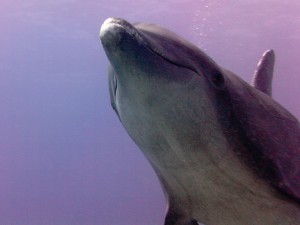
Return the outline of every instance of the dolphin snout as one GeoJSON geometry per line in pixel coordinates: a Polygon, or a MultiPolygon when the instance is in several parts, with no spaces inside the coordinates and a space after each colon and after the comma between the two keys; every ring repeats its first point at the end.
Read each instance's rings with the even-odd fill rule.
{"type": "Polygon", "coordinates": [[[100,37],[101,42],[103,46],[106,50],[111,51],[119,49],[122,45],[121,43],[123,39],[130,39],[134,40],[138,43],[139,43],[143,42],[141,37],[136,28],[128,22],[125,20],[118,18],[109,18],[104,21],[104,22],[101,27],[99,35],[100,37]]]}

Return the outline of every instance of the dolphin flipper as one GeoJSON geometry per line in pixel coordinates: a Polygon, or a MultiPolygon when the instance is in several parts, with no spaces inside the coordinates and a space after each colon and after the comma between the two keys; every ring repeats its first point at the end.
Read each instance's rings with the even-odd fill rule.
{"type": "Polygon", "coordinates": [[[199,222],[195,219],[192,219],[186,223],[183,224],[186,225],[206,225],[199,222]]]}
{"type": "Polygon", "coordinates": [[[197,220],[193,219],[191,220],[189,225],[204,225],[200,223],[197,221],[197,220]]]}
{"type": "Polygon", "coordinates": [[[272,95],[272,82],[273,74],[275,59],[275,55],[273,50],[267,50],[263,55],[257,66],[257,68],[253,76],[253,79],[251,85],[257,89],[261,91],[270,96],[272,95]]]}

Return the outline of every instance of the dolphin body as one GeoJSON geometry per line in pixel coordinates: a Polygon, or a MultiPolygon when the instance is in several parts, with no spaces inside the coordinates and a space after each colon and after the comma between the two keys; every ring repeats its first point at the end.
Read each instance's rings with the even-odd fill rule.
{"type": "Polygon", "coordinates": [[[274,60],[274,53],[271,49],[264,54],[255,73],[251,86],[231,72],[221,67],[197,47],[173,33],[156,25],[140,23],[133,25],[121,19],[111,18],[105,21],[101,28],[100,39],[111,65],[109,72],[109,86],[112,106],[126,130],[148,159],[161,182],[168,204],[165,225],[197,225],[201,223],[209,225],[300,225],[300,127],[297,119],[270,97],[274,60]]]}

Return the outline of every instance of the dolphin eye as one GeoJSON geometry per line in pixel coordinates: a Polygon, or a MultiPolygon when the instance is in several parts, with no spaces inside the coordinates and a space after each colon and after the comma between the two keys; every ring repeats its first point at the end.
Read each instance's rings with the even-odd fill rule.
{"type": "Polygon", "coordinates": [[[218,71],[214,71],[216,72],[212,73],[211,78],[213,84],[217,87],[221,87],[224,83],[224,78],[222,74],[218,71]]]}

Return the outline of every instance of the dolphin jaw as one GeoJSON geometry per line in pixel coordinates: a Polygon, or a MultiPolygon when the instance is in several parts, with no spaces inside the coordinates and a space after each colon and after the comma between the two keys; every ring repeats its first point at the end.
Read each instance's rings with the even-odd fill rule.
{"type": "Polygon", "coordinates": [[[138,43],[143,45],[147,45],[144,40],[138,32],[136,28],[134,28],[131,24],[124,20],[116,18],[109,18],[104,21],[104,22],[101,27],[99,35],[102,43],[104,47],[108,47],[117,46],[119,41],[125,33],[134,38],[138,43]]]}
{"type": "MultiPolygon", "coordinates": [[[[161,50],[158,49],[152,41],[135,27],[125,20],[117,18],[109,18],[104,21],[104,22],[101,27],[99,35],[104,48],[110,48],[117,47],[118,44],[120,40],[124,34],[124,32],[128,34],[130,36],[137,41],[137,43],[142,45],[150,51],[168,61],[172,63],[177,65],[177,63],[169,57],[161,50]]],[[[179,65],[182,66],[184,65],[179,65]]]]}
{"type": "Polygon", "coordinates": [[[101,27],[99,35],[101,40],[104,40],[107,34],[107,33],[111,33],[115,35],[117,34],[115,27],[117,27],[121,28],[122,26],[117,24],[116,22],[115,24],[113,18],[109,18],[105,20],[101,27]]]}

